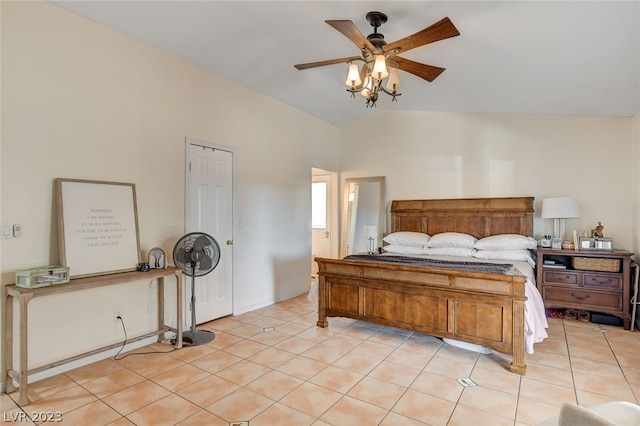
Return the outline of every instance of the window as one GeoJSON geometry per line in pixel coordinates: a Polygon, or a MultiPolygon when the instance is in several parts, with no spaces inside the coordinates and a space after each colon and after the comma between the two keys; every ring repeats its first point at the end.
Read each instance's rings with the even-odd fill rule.
{"type": "Polygon", "coordinates": [[[312,228],[317,229],[323,229],[327,227],[327,202],[326,204],[327,196],[327,182],[312,182],[312,228]]]}

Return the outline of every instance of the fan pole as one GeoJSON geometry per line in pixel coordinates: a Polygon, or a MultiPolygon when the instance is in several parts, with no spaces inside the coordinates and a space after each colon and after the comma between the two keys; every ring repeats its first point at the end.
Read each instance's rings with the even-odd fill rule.
{"type": "Polygon", "coordinates": [[[198,263],[194,261],[191,265],[191,297],[190,301],[191,315],[191,327],[189,332],[183,333],[183,347],[196,346],[208,343],[214,339],[216,335],[212,332],[207,330],[196,330],[195,295],[195,269],[198,263]]]}

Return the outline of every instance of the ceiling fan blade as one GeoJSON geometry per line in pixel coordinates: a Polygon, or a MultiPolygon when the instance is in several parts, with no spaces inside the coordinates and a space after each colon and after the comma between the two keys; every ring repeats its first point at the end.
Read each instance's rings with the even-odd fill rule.
{"type": "Polygon", "coordinates": [[[341,63],[346,63],[351,62],[357,60],[362,60],[362,58],[358,56],[351,56],[353,57],[348,57],[330,60],[294,65],[295,69],[302,70],[317,67],[336,64],[341,63]]]}
{"type": "Polygon", "coordinates": [[[367,49],[371,51],[371,52],[375,52],[376,50],[375,46],[361,33],[352,21],[348,20],[326,20],[325,22],[340,32],[344,35],[350,40],[361,50],[367,49]]]}
{"type": "Polygon", "coordinates": [[[437,78],[445,69],[417,62],[396,56],[391,59],[387,62],[390,67],[393,67],[412,74],[431,82],[437,78]]]}
{"type": "Polygon", "coordinates": [[[403,53],[411,49],[435,42],[460,35],[457,29],[448,17],[446,17],[434,24],[414,34],[384,46],[385,53],[394,54],[403,53]]]}

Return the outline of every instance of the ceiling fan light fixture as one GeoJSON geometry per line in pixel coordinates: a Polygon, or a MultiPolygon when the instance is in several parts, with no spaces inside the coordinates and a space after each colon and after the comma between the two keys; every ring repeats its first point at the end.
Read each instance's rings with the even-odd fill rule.
{"type": "Polygon", "coordinates": [[[372,75],[379,80],[386,78],[389,74],[386,65],[386,59],[384,55],[375,55],[375,61],[372,72],[372,75]]]}
{"type": "Polygon", "coordinates": [[[412,49],[442,40],[461,35],[448,16],[418,32],[391,43],[387,43],[384,39],[384,35],[377,31],[380,26],[387,22],[387,15],[373,10],[366,15],[367,20],[374,29],[373,33],[366,37],[361,33],[351,20],[326,20],[325,22],[348,38],[360,49],[361,57],[350,57],[293,65],[299,70],[340,63],[350,63],[361,60],[365,63],[359,74],[355,65],[350,65],[346,81],[347,89],[353,99],[358,92],[365,98],[367,107],[375,107],[381,91],[390,96],[392,102],[397,101],[401,85],[398,74],[399,69],[431,82],[446,69],[413,61],[399,56],[412,49]]]}
{"type": "Polygon", "coordinates": [[[354,89],[362,83],[359,72],[358,65],[354,64],[349,65],[348,75],[346,81],[346,85],[353,89],[354,89]]]}
{"type": "Polygon", "coordinates": [[[367,98],[372,92],[374,88],[373,81],[373,79],[369,76],[367,76],[364,81],[363,88],[360,93],[363,97],[367,98]]]}
{"type": "Polygon", "coordinates": [[[398,70],[394,68],[390,68],[389,73],[389,78],[388,78],[386,86],[387,90],[391,91],[392,92],[396,92],[400,90],[401,86],[398,70]]]}

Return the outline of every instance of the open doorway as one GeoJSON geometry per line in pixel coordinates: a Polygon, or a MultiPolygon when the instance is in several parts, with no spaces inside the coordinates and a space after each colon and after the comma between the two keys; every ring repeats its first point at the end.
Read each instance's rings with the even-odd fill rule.
{"type": "Polygon", "coordinates": [[[337,257],[338,251],[338,238],[339,234],[338,217],[338,204],[337,173],[321,169],[312,168],[312,183],[311,188],[312,198],[312,222],[311,237],[312,241],[311,260],[311,278],[314,279],[318,271],[317,265],[313,259],[316,257],[337,257]]]}

